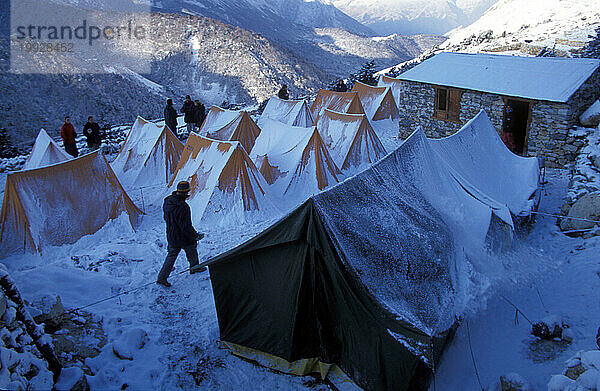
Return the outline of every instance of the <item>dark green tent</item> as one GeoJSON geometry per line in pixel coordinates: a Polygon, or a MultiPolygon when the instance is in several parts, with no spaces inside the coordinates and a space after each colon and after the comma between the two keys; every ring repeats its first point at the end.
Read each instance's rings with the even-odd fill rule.
{"type": "Polygon", "coordinates": [[[369,390],[416,390],[424,388],[423,380],[430,375],[455,324],[453,274],[460,256],[450,229],[441,216],[418,189],[400,175],[397,157],[392,153],[372,167],[329,190],[314,196],[261,234],[236,248],[211,260],[209,265],[220,331],[221,340],[238,354],[251,358],[264,354],[278,369],[295,373],[314,371],[327,372],[323,363],[336,365],[358,385],[369,390]]]}

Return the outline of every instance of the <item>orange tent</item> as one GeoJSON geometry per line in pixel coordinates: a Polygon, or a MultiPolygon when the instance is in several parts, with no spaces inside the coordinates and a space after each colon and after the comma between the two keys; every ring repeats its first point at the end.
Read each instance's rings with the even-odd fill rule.
{"type": "Polygon", "coordinates": [[[329,110],[325,110],[321,115],[316,125],[329,150],[332,157],[336,164],[344,170],[358,167],[364,164],[370,164],[375,162],[385,156],[386,152],[381,142],[364,114],[347,114],[339,113],[329,110]]]}
{"type": "Polygon", "coordinates": [[[250,153],[261,130],[252,119],[246,111],[236,111],[223,109],[217,106],[212,106],[209,111],[200,131],[208,137],[218,140],[225,141],[239,141],[245,149],[247,153],[250,153]]]}
{"type": "Polygon", "coordinates": [[[397,119],[399,116],[399,112],[393,96],[389,87],[375,87],[356,81],[351,91],[358,93],[365,112],[370,120],[376,121],[386,119],[397,119]]]}
{"type": "Polygon", "coordinates": [[[174,173],[183,150],[184,146],[170,129],[166,126],[161,127],[138,116],[116,158],[110,165],[121,182],[126,187],[159,184],[166,185],[174,173]]]}
{"type": "Polygon", "coordinates": [[[355,114],[363,114],[365,113],[359,97],[355,92],[337,92],[320,89],[314,102],[311,108],[311,112],[312,118],[316,121],[318,117],[326,108],[337,112],[355,114]]]}
{"type": "Polygon", "coordinates": [[[378,82],[378,87],[389,87],[394,98],[396,104],[398,108],[402,107],[401,103],[402,93],[402,85],[403,81],[402,80],[383,75],[382,75],[378,82]]]}
{"type": "Polygon", "coordinates": [[[190,182],[191,189],[189,203],[192,210],[193,221],[197,224],[201,222],[212,222],[222,224],[231,223],[235,224],[251,220],[259,214],[272,214],[277,213],[278,209],[272,200],[266,182],[240,143],[235,141],[228,142],[211,139],[194,134],[190,134],[176,171],[170,182],[169,186],[173,191],[179,181],[186,180],[190,182]]]}
{"type": "Polygon", "coordinates": [[[143,212],[137,208],[122,187],[103,155],[96,151],[81,157],[51,166],[8,174],[0,216],[0,248],[5,252],[32,250],[41,251],[42,247],[73,243],[85,235],[92,234],[99,230],[108,220],[118,218],[124,211],[128,214],[131,225],[135,227],[143,212]]]}

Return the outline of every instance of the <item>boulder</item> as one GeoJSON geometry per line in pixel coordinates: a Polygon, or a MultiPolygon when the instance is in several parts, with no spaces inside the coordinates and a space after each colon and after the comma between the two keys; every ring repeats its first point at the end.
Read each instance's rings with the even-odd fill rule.
{"type": "Polygon", "coordinates": [[[75,367],[70,367],[68,368],[63,368],[56,384],[55,385],[55,389],[58,391],[88,391],[90,388],[85,375],[81,368],[75,367]]]}
{"type": "Polygon", "coordinates": [[[59,295],[44,295],[37,299],[31,305],[41,313],[34,316],[34,320],[38,323],[43,323],[52,328],[58,329],[63,320],[62,317],[65,311],[59,295]]]}
{"type": "Polygon", "coordinates": [[[600,100],[596,100],[580,117],[580,122],[582,126],[589,127],[597,127],[600,122],[600,100]]]}
{"type": "Polygon", "coordinates": [[[134,354],[137,350],[142,349],[145,344],[149,341],[146,331],[140,328],[134,328],[124,333],[114,345],[113,348],[113,353],[120,359],[133,360],[134,354]]]}
{"type": "MultiPolygon", "coordinates": [[[[569,210],[567,217],[571,217],[592,220],[600,220],[600,193],[596,192],[597,193],[590,193],[583,196],[574,203],[569,210]]],[[[560,218],[560,227],[562,231],[583,230],[590,229],[600,224],[587,221],[577,220],[566,218],[560,218]]]]}
{"type": "Polygon", "coordinates": [[[500,378],[501,391],[528,391],[533,390],[527,380],[520,375],[516,373],[509,373],[508,375],[502,376],[500,378]]]}

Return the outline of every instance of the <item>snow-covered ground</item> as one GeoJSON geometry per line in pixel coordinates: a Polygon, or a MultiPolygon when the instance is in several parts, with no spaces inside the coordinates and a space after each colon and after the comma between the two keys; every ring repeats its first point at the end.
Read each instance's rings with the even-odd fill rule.
{"type": "MultiPolygon", "coordinates": [[[[83,309],[102,325],[107,341],[96,358],[85,360],[85,365],[95,375],[88,378],[93,389],[118,389],[127,384],[127,389],[230,389],[263,390],[329,389],[311,377],[295,377],[274,372],[234,357],[218,343],[219,331],[208,272],[192,275],[183,272],[188,266],[184,255],[180,255],[170,279],[174,286],[168,289],[153,284],[166,254],[165,226],[161,214],[162,190],[142,189],[131,193],[132,198],[140,207],[143,194],[146,216],[135,233],[124,216],[111,222],[95,234],[84,237],[74,244],[46,249],[41,255],[23,254],[0,258],[18,285],[24,298],[30,302],[45,294],[60,295],[66,309],[78,308],[119,293],[147,285],[122,296],[83,309]],[[118,358],[113,351],[130,353],[132,360],[118,358]]],[[[561,373],[564,361],[579,351],[594,348],[596,331],[600,323],[600,307],[597,302],[600,285],[600,239],[571,238],[561,234],[552,217],[540,217],[529,235],[504,254],[489,256],[489,285],[463,319],[454,339],[441,361],[432,390],[470,390],[479,388],[470,353],[471,345],[481,382],[486,389],[499,380],[499,376],[515,371],[525,377],[537,391],[545,389],[551,375],[561,373]],[[550,342],[541,344],[529,334],[531,328],[527,320],[519,315],[519,324],[515,324],[515,310],[504,298],[510,300],[532,321],[538,321],[550,314],[557,315],[572,327],[575,337],[572,344],[550,342]]],[[[252,237],[281,216],[275,216],[270,220],[255,225],[218,229],[208,226],[196,227],[207,236],[199,242],[198,251],[201,261],[217,255],[252,237]]],[[[568,175],[567,171],[551,170],[547,176],[549,183],[544,187],[541,212],[558,213],[567,191],[568,175]]],[[[389,153],[399,144],[397,124],[390,121],[378,121],[372,125],[389,153]]]]}

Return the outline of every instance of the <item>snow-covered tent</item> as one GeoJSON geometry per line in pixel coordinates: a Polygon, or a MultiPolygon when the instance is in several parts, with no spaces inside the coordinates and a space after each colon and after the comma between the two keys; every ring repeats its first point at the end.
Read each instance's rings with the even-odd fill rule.
{"type": "Polygon", "coordinates": [[[384,75],[382,75],[378,82],[378,87],[389,87],[397,107],[401,107],[400,104],[400,100],[402,96],[402,80],[394,78],[384,75]]]}
{"type": "Polygon", "coordinates": [[[212,106],[209,111],[200,131],[204,135],[210,138],[223,141],[239,141],[249,154],[250,153],[261,130],[252,119],[246,111],[236,111],[223,109],[217,106],[212,106]]]}
{"type": "Polygon", "coordinates": [[[267,180],[273,184],[274,192],[291,204],[302,201],[326,188],[339,182],[341,177],[341,172],[330,155],[325,143],[316,127],[296,127],[265,118],[263,124],[264,128],[257,140],[251,156],[260,166],[260,171],[267,180]]]}
{"type": "Polygon", "coordinates": [[[499,136],[484,110],[468,122],[457,132],[449,137],[430,140],[432,147],[447,163],[457,174],[488,197],[507,207],[514,216],[529,216],[536,207],[539,197],[538,187],[539,183],[539,164],[536,158],[521,157],[509,151],[499,136]]]}
{"type": "Polygon", "coordinates": [[[123,185],[127,188],[152,185],[166,185],[174,173],[180,158],[184,146],[167,126],[160,127],[138,116],[131,129],[118,155],[112,163],[111,167],[123,185]]]}
{"type": "Polygon", "coordinates": [[[322,138],[325,142],[332,157],[337,166],[343,170],[347,170],[353,168],[357,168],[366,164],[370,164],[382,158],[386,152],[381,142],[364,114],[345,114],[339,113],[326,109],[320,116],[316,125],[322,138]]]}
{"type": "Polygon", "coordinates": [[[71,159],[71,156],[64,151],[47,133],[44,129],[41,129],[36,139],[31,152],[29,155],[22,168],[24,170],[32,169],[55,164],[71,159]]]}
{"type": "Polygon", "coordinates": [[[329,109],[337,112],[353,114],[364,114],[365,112],[358,95],[354,92],[337,92],[321,89],[320,89],[312,105],[311,110],[312,118],[316,121],[321,113],[326,109],[329,109]]]}
{"type": "MultiPolygon", "coordinates": [[[[459,274],[468,267],[460,245],[455,241],[453,228],[429,201],[427,196],[403,173],[405,160],[410,158],[411,143],[405,144],[366,170],[329,189],[314,196],[259,235],[238,247],[207,262],[210,270],[221,340],[233,353],[264,364],[276,370],[301,375],[317,372],[323,377],[339,368],[364,390],[420,390],[440,359],[448,336],[452,333],[456,315],[461,313],[466,290],[461,283],[463,279],[459,274]]],[[[415,152],[411,166],[418,169],[422,156],[415,152]]],[[[479,218],[465,210],[466,220],[479,218]]]]}
{"type": "Polygon", "coordinates": [[[103,155],[97,151],[87,155],[50,166],[11,173],[7,177],[0,219],[0,248],[5,252],[32,250],[40,251],[45,246],[56,246],[75,242],[83,236],[97,231],[110,219],[115,219],[123,213],[128,213],[130,222],[135,227],[142,213],[134,204],[124,190],[103,155]]]}
{"type": "Polygon", "coordinates": [[[368,118],[374,121],[386,119],[397,119],[399,116],[399,112],[390,88],[386,87],[375,87],[356,81],[351,91],[357,93],[361,101],[364,110],[368,118]]]}
{"type": "MultiPolygon", "coordinates": [[[[312,126],[314,122],[306,100],[283,100],[274,95],[269,100],[260,118],[269,118],[290,125],[304,127],[312,126]]],[[[260,119],[258,124],[260,127],[260,119]]]]}
{"type": "Polygon", "coordinates": [[[235,141],[227,142],[211,139],[194,134],[190,134],[176,171],[170,182],[170,191],[174,191],[179,181],[186,180],[190,182],[191,189],[189,203],[192,210],[192,216],[194,223],[198,224],[202,222],[223,225],[255,221],[266,216],[272,216],[278,212],[278,207],[271,197],[269,187],[240,143],[235,141]]]}

